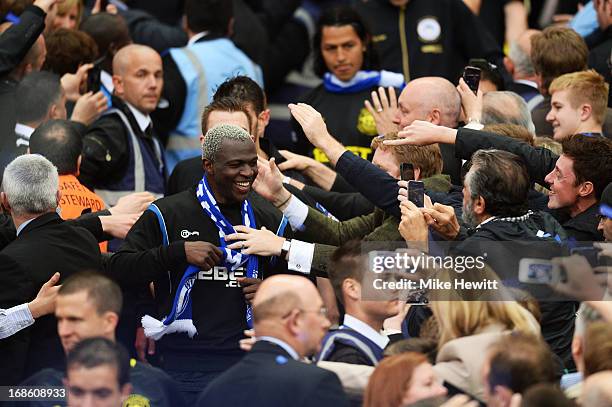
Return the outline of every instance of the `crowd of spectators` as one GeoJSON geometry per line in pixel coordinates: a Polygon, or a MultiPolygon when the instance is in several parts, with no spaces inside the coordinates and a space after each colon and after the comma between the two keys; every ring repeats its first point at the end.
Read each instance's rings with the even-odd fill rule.
{"type": "Polygon", "coordinates": [[[0,0],[0,388],[0,404],[43,406],[241,406],[488,407],[612,406],[612,110],[612,0],[162,0],[0,0]]]}

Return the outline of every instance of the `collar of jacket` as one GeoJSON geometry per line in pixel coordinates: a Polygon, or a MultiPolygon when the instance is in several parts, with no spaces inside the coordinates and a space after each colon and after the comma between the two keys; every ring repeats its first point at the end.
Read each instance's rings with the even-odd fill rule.
{"type": "Polygon", "coordinates": [[[599,222],[597,216],[599,212],[599,202],[597,202],[584,211],[572,218],[563,223],[563,227],[571,227],[575,229],[584,231],[588,232],[592,232],[596,229],[599,222]]]}
{"type": "Polygon", "coordinates": [[[46,213],[35,218],[28,224],[24,228],[21,232],[19,236],[22,236],[27,233],[46,226],[49,225],[53,225],[62,223],[63,221],[59,215],[55,212],[49,212],[51,213],[46,213]]]}
{"type": "Polygon", "coordinates": [[[277,355],[281,356],[285,356],[287,359],[294,360],[292,356],[284,349],[280,346],[274,343],[265,340],[261,340],[256,342],[253,347],[249,353],[251,354],[264,353],[277,355]]]}
{"type": "Polygon", "coordinates": [[[425,189],[436,192],[448,193],[451,189],[452,185],[450,176],[443,174],[436,174],[432,176],[424,179],[422,181],[424,184],[425,189]]]}
{"type": "MultiPolygon", "coordinates": [[[[132,128],[137,136],[140,136],[146,138],[150,138],[145,132],[141,131],[140,127],[136,119],[128,106],[125,101],[118,97],[112,94],[111,99],[112,107],[122,111],[126,116],[132,128]]],[[[153,122],[150,123],[153,124],[153,122]]]]}

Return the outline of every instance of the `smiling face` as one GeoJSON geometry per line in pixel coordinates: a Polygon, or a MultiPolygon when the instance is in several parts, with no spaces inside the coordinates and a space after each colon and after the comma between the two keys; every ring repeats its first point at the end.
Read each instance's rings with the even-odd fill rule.
{"type": "Polygon", "coordinates": [[[243,202],[246,197],[258,173],[256,148],[254,143],[250,141],[224,140],[221,145],[214,162],[204,159],[204,167],[208,176],[208,180],[217,201],[222,204],[243,202]]]}
{"type": "Polygon", "coordinates": [[[76,29],[78,22],[78,13],[79,15],[78,5],[75,3],[68,11],[60,10],[59,9],[53,20],[53,29],[63,28],[73,30],[71,29],[76,29]]]}
{"type": "Polygon", "coordinates": [[[569,98],[569,90],[559,90],[553,93],[551,101],[551,109],[545,119],[552,124],[553,130],[553,138],[558,142],[578,132],[582,119],[582,107],[573,108],[569,98]]]}
{"type": "Polygon", "coordinates": [[[321,44],[320,45],[322,55],[328,70],[337,77],[340,81],[350,81],[361,68],[363,64],[363,57],[365,50],[365,45],[358,36],[354,28],[350,25],[344,25],[342,26],[324,26],[322,30],[321,44]]]}
{"type": "Polygon", "coordinates": [[[576,177],[573,168],[573,160],[565,155],[561,155],[557,161],[555,169],[546,176],[545,180],[549,185],[550,192],[549,197],[548,208],[553,209],[559,209],[573,206],[577,201],[579,194],[579,185],[576,185],[576,177]]]}

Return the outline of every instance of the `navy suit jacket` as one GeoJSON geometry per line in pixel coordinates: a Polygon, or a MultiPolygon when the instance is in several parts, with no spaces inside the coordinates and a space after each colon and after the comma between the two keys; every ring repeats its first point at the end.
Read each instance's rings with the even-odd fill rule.
{"type": "Polygon", "coordinates": [[[309,364],[294,360],[286,351],[276,344],[264,341],[259,341],[254,345],[252,350],[240,361],[209,384],[198,399],[197,406],[215,407],[236,406],[263,407],[271,406],[280,407],[284,406],[299,407],[309,406],[318,407],[343,407],[348,406],[348,400],[338,378],[334,373],[309,364]]]}

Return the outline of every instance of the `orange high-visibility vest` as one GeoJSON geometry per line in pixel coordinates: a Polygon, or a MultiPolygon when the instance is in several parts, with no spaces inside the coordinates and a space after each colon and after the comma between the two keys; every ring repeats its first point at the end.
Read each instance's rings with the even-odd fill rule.
{"type": "MultiPolygon", "coordinates": [[[[85,209],[89,209],[93,212],[99,211],[105,209],[105,202],[97,195],[79,182],[77,178],[73,175],[59,175],[59,188],[61,192],[60,205],[61,211],[60,215],[64,220],[73,219],[79,217],[85,209]]],[[[107,242],[99,243],[101,252],[107,252],[107,242]]]]}

